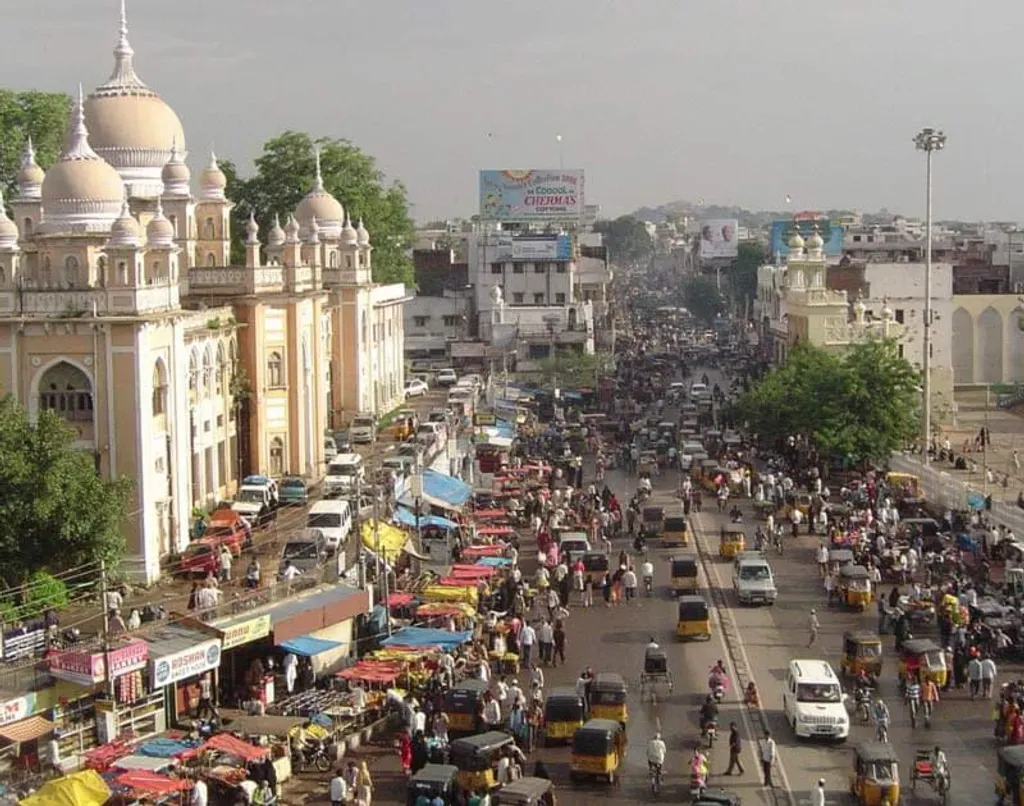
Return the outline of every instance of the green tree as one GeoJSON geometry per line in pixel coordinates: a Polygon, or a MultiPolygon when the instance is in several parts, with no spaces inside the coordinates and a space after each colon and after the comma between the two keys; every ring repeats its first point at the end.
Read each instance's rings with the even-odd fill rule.
{"type": "Polygon", "coordinates": [[[399,182],[385,183],[385,176],[377,166],[375,159],[344,139],[314,138],[307,133],[287,131],[265,143],[261,154],[255,160],[256,172],[248,178],[229,180],[228,193],[235,203],[233,236],[240,247],[245,231],[244,223],[252,210],[265,229],[275,213],[283,219],[293,211],[312,186],[315,176],[315,148],[320,147],[323,180],[326,190],[337,198],[353,218],[361,217],[370,233],[373,245],[373,273],[375,281],[414,283],[411,261],[407,254],[413,235],[413,223],[409,214],[406,188],[399,182]]]}
{"type": "Polygon", "coordinates": [[[696,319],[705,324],[711,324],[717,317],[725,312],[726,308],[725,301],[714,280],[701,276],[689,277],[682,285],[682,293],[684,305],[696,319]]]}
{"type": "Polygon", "coordinates": [[[22,151],[28,136],[32,138],[39,164],[45,169],[55,161],[61,150],[64,139],[71,99],[67,94],[32,91],[21,92],[0,88],[0,187],[8,199],[13,195],[16,187],[15,181],[20,165],[22,151]]]}
{"type": "Polygon", "coordinates": [[[559,385],[566,386],[590,386],[594,384],[601,362],[598,356],[578,353],[566,350],[556,350],[554,354],[540,362],[540,370],[546,376],[556,379],[559,385]]]}
{"type": "Polygon", "coordinates": [[[729,283],[732,297],[741,309],[756,297],[757,289],[757,277],[758,269],[766,263],[767,255],[764,247],[761,243],[754,241],[745,241],[738,244],[738,254],[732,265],[729,276],[729,283]]]}
{"type": "Polygon", "coordinates": [[[810,345],[798,344],[791,351],[786,365],[772,370],[742,398],[738,406],[738,413],[766,443],[781,443],[792,436],[800,437],[826,458],[852,462],[885,460],[917,435],[919,419],[919,374],[907,361],[900,357],[893,341],[869,340],[855,345],[839,355],[810,345]]]}
{"type": "Polygon", "coordinates": [[[607,247],[611,261],[622,264],[642,262],[650,257],[654,250],[654,244],[643,222],[631,215],[626,215],[612,220],[602,220],[594,223],[593,230],[604,235],[604,243],[607,247]]]}
{"type": "Polygon", "coordinates": [[[10,395],[0,401],[0,490],[5,491],[0,499],[0,576],[10,585],[19,585],[35,572],[45,569],[54,573],[103,559],[113,568],[120,562],[125,546],[122,529],[132,485],[126,478],[109,481],[97,475],[92,455],[74,448],[74,434],[65,421],[52,412],[42,411],[34,424],[10,395]]]}

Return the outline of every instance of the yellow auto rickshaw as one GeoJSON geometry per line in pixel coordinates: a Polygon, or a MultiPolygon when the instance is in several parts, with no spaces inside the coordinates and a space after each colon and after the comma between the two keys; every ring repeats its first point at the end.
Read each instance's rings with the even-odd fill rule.
{"type": "Polygon", "coordinates": [[[709,640],[711,636],[711,629],[710,612],[707,602],[701,595],[685,595],[678,598],[678,606],[677,637],[685,639],[698,638],[709,640]]]}
{"type": "Polygon", "coordinates": [[[843,567],[854,562],[854,555],[852,550],[843,548],[834,548],[829,551],[829,572],[837,575],[843,567]]]}
{"type": "Polygon", "coordinates": [[[995,788],[1000,806],[1008,802],[1014,806],[1022,806],[1024,802],[1024,745],[1010,745],[999,748],[997,755],[997,777],[995,788]]]}
{"type": "Polygon", "coordinates": [[[841,673],[857,676],[863,673],[876,679],[880,676],[882,668],[882,643],[880,638],[872,632],[844,632],[840,669],[841,673]]]}
{"type": "Polygon", "coordinates": [[[896,806],[900,801],[899,758],[894,748],[887,742],[867,742],[857,746],[854,751],[854,758],[850,789],[859,806],[896,806]]]}
{"type": "Polygon", "coordinates": [[[669,516],[664,518],[664,523],[661,538],[662,544],[667,546],[672,545],[683,546],[687,546],[689,542],[689,526],[686,518],[682,516],[669,516]]]}
{"type": "Polygon", "coordinates": [[[665,517],[664,508],[659,506],[649,506],[643,508],[641,515],[641,524],[649,538],[657,538],[661,537],[664,527],[665,517]]]}
{"type": "Polygon", "coordinates": [[[590,716],[595,719],[611,720],[624,725],[628,722],[629,716],[627,706],[627,689],[625,681],[622,676],[616,673],[601,672],[594,677],[590,689],[590,716]]]}
{"type": "Polygon", "coordinates": [[[409,439],[415,434],[418,427],[418,416],[417,412],[411,409],[402,409],[395,414],[392,420],[394,437],[398,441],[404,441],[409,439]]]}
{"type": "Polygon", "coordinates": [[[784,508],[784,513],[786,518],[791,519],[793,511],[799,510],[804,517],[805,522],[809,515],[812,507],[812,496],[806,493],[798,493],[791,496],[784,508]]]}
{"type": "Polygon", "coordinates": [[[899,679],[903,681],[917,676],[920,683],[930,679],[941,689],[945,684],[948,673],[944,651],[936,642],[930,639],[912,639],[903,642],[900,652],[899,679]]]}
{"type": "Polygon", "coordinates": [[[732,525],[721,527],[720,536],[719,556],[724,559],[729,560],[733,560],[738,553],[744,551],[746,546],[745,541],[745,532],[742,527],[732,525]]]}
{"type": "Polygon", "coordinates": [[[450,744],[449,749],[450,763],[458,768],[457,778],[458,784],[463,790],[474,792],[481,790],[490,791],[498,785],[495,768],[499,759],[506,749],[515,743],[511,735],[496,730],[457,739],[450,744]]]}
{"type": "Polygon", "coordinates": [[[859,565],[847,564],[840,567],[839,584],[839,593],[846,606],[860,610],[864,610],[873,599],[870,575],[866,567],[859,565]]]}
{"type": "Polygon", "coordinates": [[[495,795],[492,801],[498,806],[554,806],[553,784],[549,779],[533,777],[522,777],[504,785],[495,795]]]}
{"type": "Polygon", "coordinates": [[[584,569],[584,576],[590,579],[596,587],[599,587],[604,577],[608,572],[610,567],[608,555],[600,552],[588,552],[583,555],[581,559],[584,569]]]}
{"type": "Polygon", "coordinates": [[[670,558],[670,574],[672,590],[675,595],[686,593],[695,593],[698,589],[698,567],[696,557],[691,555],[683,555],[670,558]]]}
{"type": "Polygon", "coordinates": [[[428,763],[411,777],[407,783],[407,806],[415,806],[420,796],[425,797],[429,800],[439,795],[447,802],[451,802],[457,788],[457,778],[458,770],[454,765],[428,763]]]}
{"type": "Polygon", "coordinates": [[[552,689],[548,694],[544,704],[544,720],[543,739],[546,744],[562,741],[569,741],[577,729],[582,726],[585,720],[585,704],[583,699],[573,687],[562,687],[552,689]]]}
{"type": "Polygon", "coordinates": [[[592,718],[573,734],[570,764],[570,777],[574,782],[586,777],[604,777],[609,783],[613,783],[626,752],[626,733],[621,723],[613,719],[592,718]]]}
{"type": "Polygon", "coordinates": [[[479,704],[485,692],[489,690],[489,686],[487,682],[475,679],[467,679],[460,682],[446,693],[444,707],[444,712],[448,718],[450,735],[468,735],[474,733],[477,727],[476,720],[479,704]]]}

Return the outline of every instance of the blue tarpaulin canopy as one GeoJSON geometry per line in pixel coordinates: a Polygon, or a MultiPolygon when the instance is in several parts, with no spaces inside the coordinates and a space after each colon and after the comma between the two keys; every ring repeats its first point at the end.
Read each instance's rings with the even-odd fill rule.
{"type": "MultiPolygon", "coordinates": [[[[472,495],[472,486],[454,477],[427,468],[422,473],[423,500],[433,506],[450,509],[458,509],[467,503],[472,495]]],[[[410,507],[415,505],[410,479],[406,479],[399,490],[398,503],[410,507]]]]}
{"type": "Polygon", "coordinates": [[[410,626],[398,630],[390,637],[380,642],[385,646],[439,647],[445,650],[450,650],[469,642],[472,637],[472,631],[458,632],[450,632],[446,630],[410,626]]]}
{"type": "MultiPolygon", "coordinates": [[[[422,527],[434,527],[453,530],[458,528],[458,524],[451,520],[439,516],[431,515],[421,515],[419,519],[419,525],[422,527]]],[[[395,513],[394,519],[399,525],[406,526],[415,527],[417,524],[415,513],[399,506],[395,513]]]]}
{"type": "Polygon", "coordinates": [[[313,657],[322,653],[341,647],[343,644],[339,642],[315,638],[307,635],[293,638],[280,644],[281,648],[296,655],[307,657],[313,657]]]}
{"type": "Polygon", "coordinates": [[[506,567],[511,565],[511,561],[509,558],[501,557],[482,557],[477,560],[475,564],[483,566],[500,568],[501,567],[506,567]]]}

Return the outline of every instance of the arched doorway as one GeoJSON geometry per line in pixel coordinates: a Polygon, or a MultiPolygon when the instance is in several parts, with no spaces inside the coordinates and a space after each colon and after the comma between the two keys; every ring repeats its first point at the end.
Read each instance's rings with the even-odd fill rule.
{"type": "Polygon", "coordinates": [[[977,324],[978,338],[980,350],[980,381],[984,383],[1001,383],[1003,378],[1003,320],[999,312],[990,306],[978,317],[977,324]]]}
{"type": "Polygon", "coordinates": [[[66,421],[75,432],[78,441],[93,443],[95,439],[93,385],[92,380],[83,368],[67,360],[59,360],[43,370],[39,376],[35,406],[37,412],[51,411],[66,421]]]}
{"type": "Polygon", "coordinates": [[[958,384],[968,384],[974,382],[974,323],[971,315],[965,308],[959,308],[952,314],[952,362],[954,374],[954,382],[958,384]]]}

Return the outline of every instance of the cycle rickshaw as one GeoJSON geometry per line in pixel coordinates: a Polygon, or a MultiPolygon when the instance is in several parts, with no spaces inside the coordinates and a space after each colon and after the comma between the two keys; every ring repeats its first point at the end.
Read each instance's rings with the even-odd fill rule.
{"type": "Polygon", "coordinates": [[[915,791],[917,781],[922,781],[930,785],[938,797],[941,804],[946,805],[949,799],[950,779],[949,771],[945,770],[940,775],[934,770],[930,751],[926,750],[917,750],[915,760],[911,773],[911,791],[915,791]]]}
{"type": "Polygon", "coordinates": [[[658,686],[666,688],[666,696],[672,694],[674,683],[672,675],[668,668],[667,652],[660,648],[649,647],[645,653],[643,670],[640,677],[640,687],[641,701],[649,697],[652,702],[656,702],[658,686]]]}

